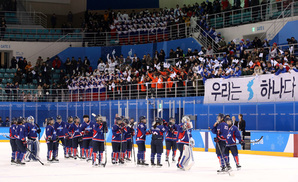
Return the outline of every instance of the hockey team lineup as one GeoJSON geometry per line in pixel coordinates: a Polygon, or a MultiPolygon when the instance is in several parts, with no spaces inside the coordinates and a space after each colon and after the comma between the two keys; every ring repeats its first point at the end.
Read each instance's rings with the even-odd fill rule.
{"type": "MultiPolygon", "coordinates": [[[[176,165],[179,170],[190,170],[195,163],[193,155],[193,148],[195,144],[195,140],[191,134],[193,127],[191,120],[188,116],[183,116],[180,122],[176,122],[175,118],[170,118],[168,122],[161,118],[155,118],[150,129],[147,129],[147,118],[142,115],[137,123],[133,118],[116,117],[115,122],[111,129],[112,133],[112,154],[107,153],[106,135],[108,131],[106,117],[92,113],[92,115],[95,119],[94,123],[88,115],[84,115],[82,123],[79,117],[69,117],[67,122],[62,121],[61,115],[56,116],[56,121],[52,118],[48,118],[45,130],[45,138],[47,145],[47,162],[41,162],[39,154],[39,141],[41,129],[32,116],[25,118],[12,119],[12,124],[9,130],[10,136],[6,136],[10,141],[12,153],[11,160],[11,164],[20,165],[24,165],[28,162],[33,161],[37,161],[44,165],[48,166],[52,163],[59,163],[58,152],[59,148],[63,150],[65,159],[79,160],[86,160],[93,167],[106,167],[107,163],[107,159],[110,155],[112,165],[122,165],[128,162],[133,162],[138,166],[149,166],[145,159],[146,147],[145,143],[147,135],[151,135],[151,148],[150,165],[156,167],[163,167],[161,157],[163,153],[163,140],[165,140],[166,148],[165,157],[165,161],[169,167],[171,163],[176,165]],[[134,136],[138,151],[135,153],[134,136]],[[179,153],[178,158],[176,156],[177,148],[179,153]]],[[[237,145],[244,143],[238,128],[233,124],[230,115],[218,114],[217,119],[213,126],[211,132],[217,135],[214,139],[216,146],[216,154],[221,168],[216,173],[233,175],[229,153],[231,152],[236,165],[236,169],[240,171],[241,167],[239,160],[237,145]]],[[[257,143],[261,141],[262,137],[249,143],[257,143]]]]}

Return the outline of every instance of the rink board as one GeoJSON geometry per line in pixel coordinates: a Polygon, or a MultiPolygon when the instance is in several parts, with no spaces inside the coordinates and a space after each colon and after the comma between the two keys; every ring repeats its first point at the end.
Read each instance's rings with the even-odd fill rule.
{"type": "MultiPolygon", "coordinates": [[[[237,144],[238,150],[239,148],[239,153],[246,154],[266,155],[275,156],[298,157],[298,133],[294,132],[267,132],[251,131],[251,141],[257,140],[263,135],[263,140],[258,143],[251,144],[251,150],[241,150],[241,146],[237,144]]],[[[199,151],[214,152],[216,144],[213,139],[216,136],[208,130],[192,130],[192,136],[195,140],[195,146],[194,150],[199,151]]],[[[9,127],[0,127],[0,142],[7,142],[10,140],[2,135],[9,136],[9,127]]],[[[107,136],[107,144],[110,145],[112,136],[111,130],[109,130],[107,136]]],[[[151,137],[149,134],[146,139],[146,147],[150,149],[151,137]]],[[[44,128],[41,128],[42,131],[40,137],[41,142],[45,142],[45,137],[44,128]]]]}

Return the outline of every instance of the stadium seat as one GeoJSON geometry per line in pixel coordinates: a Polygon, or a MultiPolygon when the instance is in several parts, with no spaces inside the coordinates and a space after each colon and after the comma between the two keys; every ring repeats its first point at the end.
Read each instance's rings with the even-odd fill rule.
{"type": "Polygon", "coordinates": [[[30,84],[29,89],[36,89],[36,85],[30,84]]]}
{"type": "Polygon", "coordinates": [[[35,79],[34,78],[32,83],[34,84],[37,84],[37,80],[35,79]]]}
{"type": "Polygon", "coordinates": [[[29,88],[28,84],[23,84],[23,89],[29,89],[29,88]]]}
{"type": "Polygon", "coordinates": [[[13,82],[11,78],[7,79],[8,84],[9,83],[12,83],[13,82]]]}
{"type": "Polygon", "coordinates": [[[0,73],[0,78],[3,78],[4,77],[3,73],[0,73]]]}
{"type": "Polygon", "coordinates": [[[59,79],[59,75],[58,74],[54,74],[53,77],[53,79],[59,79]]]}
{"type": "Polygon", "coordinates": [[[7,79],[3,78],[2,80],[2,84],[6,84],[7,83],[7,79]]]}
{"type": "Polygon", "coordinates": [[[4,68],[0,68],[0,73],[5,73],[5,69],[4,68]]]}
{"type": "Polygon", "coordinates": [[[8,73],[4,73],[4,78],[9,78],[9,74],[8,73]]]}
{"type": "Polygon", "coordinates": [[[10,73],[9,76],[9,78],[14,78],[14,73],[10,73]]]}
{"type": "Polygon", "coordinates": [[[34,35],[28,35],[28,37],[27,38],[32,40],[33,38],[34,40],[34,35]]]}

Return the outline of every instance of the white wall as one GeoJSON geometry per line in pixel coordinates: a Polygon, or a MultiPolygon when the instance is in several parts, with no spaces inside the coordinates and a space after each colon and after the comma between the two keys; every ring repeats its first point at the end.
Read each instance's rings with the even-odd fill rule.
{"type": "Polygon", "coordinates": [[[60,42],[52,43],[54,42],[27,42],[7,41],[1,41],[0,44],[0,51],[12,51],[12,56],[19,57],[24,57],[34,65],[38,57],[41,56],[44,60],[48,57],[52,57],[56,55],[65,49],[72,45],[72,47],[78,47],[82,45],[82,43],[78,43],[60,42]]]}
{"type": "MultiPolygon", "coordinates": [[[[221,32],[221,35],[225,37],[226,42],[236,39],[237,43],[238,42],[243,38],[248,37],[255,35],[258,36],[267,32],[267,33],[266,37],[268,40],[272,40],[279,31],[283,28],[282,27],[277,25],[276,32],[276,33],[274,36],[274,33],[269,33],[266,31],[270,28],[270,30],[273,30],[275,26],[271,27],[270,26],[276,21],[274,20],[270,21],[268,21],[257,23],[249,24],[238,26],[220,29],[215,30],[218,32],[221,32]],[[253,33],[252,29],[254,26],[255,30],[253,33]]],[[[288,21],[293,21],[298,20],[298,17],[290,17],[292,18],[287,18],[288,21]]]]}

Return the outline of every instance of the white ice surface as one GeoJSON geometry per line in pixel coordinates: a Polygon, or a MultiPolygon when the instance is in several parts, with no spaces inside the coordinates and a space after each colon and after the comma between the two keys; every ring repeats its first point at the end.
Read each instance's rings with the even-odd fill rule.
{"type": "MultiPolygon", "coordinates": [[[[250,155],[240,155],[240,163],[243,168],[239,171],[233,171],[234,177],[227,174],[219,175],[216,172],[219,166],[215,153],[205,152],[194,152],[195,164],[189,171],[180,171],[173,162],[169,168],[164,160],[164,155],[162,158],[163,164],[163,168],[144,167],[136,166],[133,162],[118,166],[111,165],[110,158],[111,147],[108,147],[108,162],[106,168],[93,168],[91,164],[83,160],[65,159],[62,156],[62,148],[59,148],[60,162],[51,164],[50,166],[43,166],[37,162],[31,162],[23,166],[10,165],[11,150],[9,143],[0,143],[0,182],[29,182],[33,181],[44,182],[94,182],[98,181],[111,182],[109,181],[118,182],[160,182],[181,182],[185,181],[190,182],[201,182],[205,181],[210,182],[223,182],[227,181],[232,182],[255,182],[259,181],[266,182],[298,182],[298,158],[278,157],[250,155]]],[[[41,160],[46,163],[46,144],[41,143],[41,160]]],[[[147,149],[146,157],[148,164],[150,160],[150,149],[147,149]]],[[[231,165],[235,170],[235,164],[232,160],[231,165]]]]}

